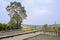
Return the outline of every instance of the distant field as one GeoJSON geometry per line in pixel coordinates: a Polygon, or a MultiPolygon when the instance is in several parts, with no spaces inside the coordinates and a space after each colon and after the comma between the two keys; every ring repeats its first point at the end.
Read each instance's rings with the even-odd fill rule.
{"type": "Polygon", "coordinates": [[[21,29],[25,32],[29,32],[36,31],[36,29],[34,28],[25,27],[21,29]]]}

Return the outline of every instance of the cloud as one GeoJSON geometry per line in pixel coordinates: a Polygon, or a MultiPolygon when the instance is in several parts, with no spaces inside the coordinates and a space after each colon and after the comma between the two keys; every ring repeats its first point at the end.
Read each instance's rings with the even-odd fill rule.
{"type": "Polygon", "coordinates": [[[38,3],[53,3],[57,1],[55,0],[26,0],[24,1],[28,4],[32,4],[37,2],[38,3]]]}
{"type": "MultiPolygon", "coordinates": [[[[51,20],[51,19],[54,19],[55,17],[54,15],[55,15],[55,13],[53,13],[53,11],[56,8],[56,6],[54,6],[55,4],[54,3],[56,2],[56,0],[23,0],[23,1],[21,0],[22,2],[21,2],[26,9],[26,13],[27,13],[27,20],[23,21],[23,23],[25,23],[25,24],[41,24],[41,23],[44,24],[44,21],[46,23],[46,22],[48,23],[49,21],[48,22],[46,20],[51,20]],[[54,4],[54,5],[51,4],[54,4]],[[53,7],[53,8],[52,7],[53,7]],[[55,8],[54,8],[55,7],[55,8]],[[52,10],[53,9],[53,10],[52,10]],[[53,16],[54,16],[54,17],[53,16]]],[[[0,0],[0,8],[1,10],[0,10],[0,22],[5,22],[5,23],[10,20],[8,20],[9,19],[8,16],[7,16],[8,14],[7,12],[6,9],[5,9],[6,7],[10,2],[17,1],[17,0],[8,0],[8,1],[7,0],[0,0]],[[3,12],[3,11],[5,11],[3,12]],[[3,18],[1,19],[1,18],[3,18]],[[4,14],[4,15],[3,15],[4,14]]],[[[21,1],[19,0],[19,2],[21,1]]],[[[50,21],[50,22],[52,22],[50,21]]],[[[55,12],[55,11],[54,11],[55,12]]]]}
{"type": "Polygon", "coordinates": [[[8,4],[8,2],[4,0],[0,0],[0,10],[1,8],[0,13],[3,13],[3,11],[6,12],[6,9],[5,9],[8,4]]]}
{"type": "Polygon", "coordinates": [[[49,11],[44,9],[41,9],[41,10],[37,12],[43,14],[45,13],[48,13],[49,11]]]}
{"type": "Polygon", "coordinates": [[[57,0],[40,0],[40,2],[47,3],[53,3],[57,0]]]}
{"type": "Polygon", "coordinates": [[[29,4],[33,3],[34,0],[25,0],[26,3],[29,4]]]}
{"type": "Polygon", "coordinates": [[[49,14],[49,10],[45,9],[41,9],[37,10],[33,10],[36,12],[34,12],[34,16],[42,16],[48,14],[49,14]]]}
{"type": "MultiPolygon", "coordinates": [[[[30,0],[31,1],[27,0],[26,1],[27,5],[26,9],[28,9],[27,11],[30,11],[26,13],[28,14],[27,20],[23,21],[23,23],[30,24],[39,24],[40,22],[43,23],[44,23],[44,19],[46,22],[45,18],[50,18],[52,17],[50,17],[52,13],[51,8],[52,10],[52,5],[51,4],[55,1],[49,0],[50,1],[46,0],[32,0],[34,1],[30,0]],[[39,22],[37,22],[38,20],[39,22]],[[27,8],[27,7],[28,7],[29,8],[27,8]]],[[[47,20],[48,20],[49,19],[47,19],[47,20]]]]}
{"type": "Polygon", "coordinates": [[[7,2],[4,0],[0,0],[0,6],[5,7],[6,6],[8,2],[7,2]]]}
{"type": "Polygon", "coordinates": [[[8,4],[8,2],[4,0],[0,0],[0,22],[5,23],[3,22],[7,23],[8,19],[9,20],[7,11],[5,10],[7,9],[5,9],[8,4]],[[1,18],[2,18],[2,19],[1,20],[1,18]]]}

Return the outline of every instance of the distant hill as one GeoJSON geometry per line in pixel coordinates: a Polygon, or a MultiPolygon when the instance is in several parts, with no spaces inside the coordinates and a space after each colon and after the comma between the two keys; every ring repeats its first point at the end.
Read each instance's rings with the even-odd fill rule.
{"type": "Polygon", "coordinates": [[[34,27],[42,27],[44,25],[32,25],[22,24],[23,26],[34,27]]]}
{"type": "Polygon", "coordinates": [[[23,24],[22,23],[23,27],[34,28],[38,29],[42,29],[43,25],[31,25],[23,24]]]}

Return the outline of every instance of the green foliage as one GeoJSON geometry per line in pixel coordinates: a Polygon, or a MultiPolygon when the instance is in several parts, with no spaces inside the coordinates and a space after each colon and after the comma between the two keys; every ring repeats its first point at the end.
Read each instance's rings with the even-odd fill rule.
{"type": "MultiPolygon", "coordinates": [[[[22,6],[20,2],[10,2],[10,5],[7,6],[6,9],[9,13],[10,18],[11,18],[9,22],[9,24],[13,25],[15,27],[12,27],[13,29],[18,28],[16,29],[20,28],[21,30],[21,26],[22,20],[26,18],[27,17],[25,8],[22,6]],[[14,5],[14,6],[13,7],[13,5],[14,5]],[[16,10],[17,10],[17,11],[16,12],[16,10]]],[[[10,30],[10,27],[9,28],[10,30]]]]}
{"type": "Polygon", "coordinates": [[[1,23],[0,24],[0,31],[5,31],[17,29],[18,28],[14,27],[14,25],[7,24],[1,23]]]}
{"type": "Polygon", "coordinates": [[[35,28],[31,28],[31,31],[35,31],[37,29],[35,28]]]}
{"type": "Polygon", "coordinates": [[[7,24],[4,24],[0,23],[0,31],[6,30],[7,28],[7,24]]]}
{"type": "Polygon", "coordinates": [[[0,32],[2,29],[2,24],[0,22],[0,32]]]}
{"type": "Polygon", "coordinates": [[[43,26],[46,31],[48,25],[46,24],[43,26]]]}

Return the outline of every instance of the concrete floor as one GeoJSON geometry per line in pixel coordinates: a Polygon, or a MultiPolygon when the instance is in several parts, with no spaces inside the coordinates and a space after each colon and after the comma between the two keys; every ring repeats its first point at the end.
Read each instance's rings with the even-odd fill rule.
{"type": "Polygon", "coordinates": [[[23,40],[60,40],[60,37],[51,36],[47,35],[39,35],[37,36],[25,39],[23,40]]]}

